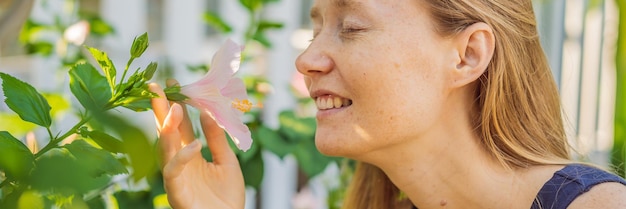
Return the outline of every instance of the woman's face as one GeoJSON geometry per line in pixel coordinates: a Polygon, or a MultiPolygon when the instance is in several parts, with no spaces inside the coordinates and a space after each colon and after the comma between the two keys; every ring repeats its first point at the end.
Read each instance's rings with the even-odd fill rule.
{"type": "Polygon", "coordinates": [[[318,107],[317,120],[316,145],[322,153],[357,158],[366,153],[383,150],[389,147],[400,146],[408,140],[416,140],[428,134],[428,130],[439,123],[445,107],[446,96],[449,91],[446,85],[450,79],[445,70],[456,67],[448,61],[455,55],[448,50],[451,44],[449,40],[440,36],[434,31],[431,19],[424,7],[414,0],[317,0],[311,11],[311,17],[314,24],[314,38],[308,48],[298,57],[296,64],[299,71],[304,74],[311,96],[316,102],[318,107]]]}

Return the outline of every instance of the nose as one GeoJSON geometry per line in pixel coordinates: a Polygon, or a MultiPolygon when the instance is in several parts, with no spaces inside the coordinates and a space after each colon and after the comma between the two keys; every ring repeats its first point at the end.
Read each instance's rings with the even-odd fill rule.
{"type": "Polygon", "coordinates": [[[328,48],[324,47],[329,45],[323,44],[320,39],[317,39],[312,42],[302,54],[300,54],[296,60],[296,67],[300,73],[307,77],[313,77],[317,75],[321,75],[326,74],[331,71],[334,67],[334,63],[330,56],[329,57],[328,48]]]}

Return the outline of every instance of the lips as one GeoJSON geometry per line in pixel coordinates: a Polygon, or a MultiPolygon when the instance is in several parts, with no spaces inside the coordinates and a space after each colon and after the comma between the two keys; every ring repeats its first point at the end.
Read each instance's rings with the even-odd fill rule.
{"type": "Polygon", "coordinates": [[[334,95],[324,95],[322,96],[314,97],[317,108],[320,110],[336,109],[349,106],[352,104],[352,100],[334,95]]]}

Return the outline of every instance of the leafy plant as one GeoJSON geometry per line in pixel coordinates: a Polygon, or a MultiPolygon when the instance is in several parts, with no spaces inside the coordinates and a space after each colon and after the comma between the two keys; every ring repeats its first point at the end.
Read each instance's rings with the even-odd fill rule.
{"type": "MultiPolygon", "coordinates": [[[[266,31],[274,29],[281,29],[284,25],[282,23],[261,18],[261,15],[265,6],[270,3],[278,2],[281,0],[239,0],[240,5],[248,11],[248,19],[249,23],[244,35],[245,45],[247,45],[249,41],[255,41],[268,48],[272,46],[272,45],[266,35],[266,31]]],[[[228,33],[232,32],[232,26],[221,18],[218,14],[209,11],[204,14],[203,18],[206,23],[221,33],[228,33]]]]}
{"type": "Polygon", "coordinates": [[[148,34],[143,34],[135,39],[131,48],[129,60],[119,81],[116,78],[118,72],[106,53],[91,47],[86,47],[98,64],[103,75],[90,63],[79,63],[71,67],[68,73],[70,78],[69,87],[72,93],[82,108],[79,114],[79,120],[68,131],[55,130],[51,112],[52,108],[46,98],[31,85],[5,73],[0,73],[6,105],[23,120],[42,128],[47,132],[48,142],[41,150],[31,150],[8,131],[0,131],[0,170],[5,176],[1,184],[0,208],[28,208],[40,203],[60,207],[69,204],[87,204],[91,193],[105,189],[111,184],[112,176],[131,173],[128,168],[132,168],[132,177],[136,181],[153,173],[155,164],[149,140],[142,133],[140,129],[134,127],[124,120],[106,112],[119,107],[123,107],[135,111],[143,111],[150,108],[150,99],[158,96],[148,90],[147,83],[153,76],[157,68],[157,64],[153,62],[143,69],[139,68],[126,79],[125,77],[133,60],[141,56],[148,46],[148,34]],[[25,198],[33,198],[37,201],[21,201],[25,198]],[[111,134],[116,132],[119,138],[111,134]]]}

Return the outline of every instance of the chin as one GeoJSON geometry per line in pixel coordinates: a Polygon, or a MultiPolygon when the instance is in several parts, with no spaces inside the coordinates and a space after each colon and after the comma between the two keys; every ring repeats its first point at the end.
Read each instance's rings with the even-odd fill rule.
{"type": "Polygon", "coordinates": [[[353,158],[358,155],[362,153],[362,148],[356,145],[353,140],[348,140],[355,138],[345,137],[330,137],[316,134],[315,141],[315,145],[319,152],[323,154],[328,156],[353,158]]]}

